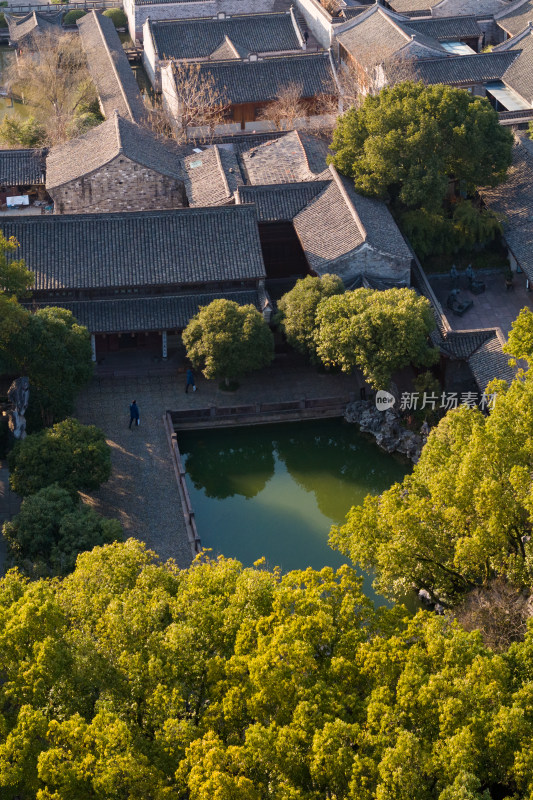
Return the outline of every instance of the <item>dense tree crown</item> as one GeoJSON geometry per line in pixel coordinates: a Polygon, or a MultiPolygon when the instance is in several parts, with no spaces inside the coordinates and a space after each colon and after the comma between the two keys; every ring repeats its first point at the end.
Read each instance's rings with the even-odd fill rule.
{"type": "Polygon", "coordinates": [[[309,357],[311,361],[318,362],[315,339],[316,325],[316,314],[319,303],[327,297],[344,293],[344,285],[341,278],[335,275],[326,274],[321,277],[308,276],[297,281],[293,289],[284,295],[278,302],[278,312],[276,320],[284,332],[288,342],[295,350],[309,357]]]}
{"type": "Polygon", "coordinates": [[[273,360],[274,346],[272,333],[259,312],[251,305],[241,306],[232,301],[219,299],[200,309],[199,313],[191,320],[183,333],[183,339],[187,352],[187,356],[195,367],[201,370],[207,379],[235,379],[251,371],[267,366],[273,360]]]}
{"type": "Polygon", "coordinates": [[[27,582],[13,572],[0,582],[0,795],[3,800],[332,800],[481,800],[533,796],[533,633],[500,656],[483,647],[478,634],[470,634],[443,618],[422,612],[409,621],[400,609],[376,611],[361,593],[359,578],[348,567],[291,573],[283,577],[262,569],[244,569],[234,560],[198,561],[187,571],[156,565],[140,544],[131,540],[124,545],[111,545],[80,556],[75,572],[64,580],[27,582]]]}
{"type": "Polygon", "coordinates": [[[33,577],[66,574],[73,571],[78,553],[122,538],[122,529],[118,521],[102,517],[67,491],[56,484],[42,489],[23,501],[20,512],[13,520],[4,524],[3,533],[8,543],[10,559],[27,574],[33,577]]]}
{"type": "Polygon", "coordinates": [[[391,203],[404,229],[421,255],[445,252],[492,238],[500,228],[498,221],[487,211],[482,211],[465,196],[472,197],[479,186],[494,186],[503,180],[510,165],[513,138],[511,132],[499,125],[497,114],[486,99],[475,97],[463,90],[441,85],[425,86],[421,83],[404,82],[382,90],[378,95],[368,95],[360,108],[350,108],[339,120],[332,141],[332,161],[342,174],[353,177],[357,191],[391,203]],[[457,204],[446,204],[451,181],[455,181],[460,191],[457,204]]]}
{"type": "Polygon", "coordinates": [[[327,365],[339,366],[345,371],[349,372],[356,368],[361,369],[368,382],[376,388],[387,388],[393,372],[411,363],[420,366],[431,366],[438,357],[438,351],[430,345],[429,335],[436,325],[428,299],[418,296],[412,289],[392,289],[381,291],[361,288],[344,294],[330,297],[322,301],[317,308],[315,340],[318,357],[327,365]]]}
{"type": "Polygon", "coordinates": [[[495,407],[487,418],[476,408],[463,408],[450,412],[432,432],[413,473],[378,497],[367,497],[363,506],[352,508],[343,527],[333,530],[332,542],[356,562],[376,570],[376,587],[383,592],[399,595],[413,585],[424,589],[445,604],[453,604],[476,586],[499,575],[518,586],[530,587],[533,580],[533,545],[531,541],[533,514],[533,373],[516,379],[508,389],[504,381],[492,383],[490,390],[497,393],[495,407]]]}
{"type": "Polygon", "coordinates": [[[19,441],[9,455],[10,481],[13,490],[22,496],[28,496],[51,484],[57,484],[74,495],[79,491],[93,491],[111,476],[111,464],[110,449],[106,442],[103,432],[94,426],[84,426],[75,419],[70,418],[40,432],[29,435],[26,439],[19,441]]]}

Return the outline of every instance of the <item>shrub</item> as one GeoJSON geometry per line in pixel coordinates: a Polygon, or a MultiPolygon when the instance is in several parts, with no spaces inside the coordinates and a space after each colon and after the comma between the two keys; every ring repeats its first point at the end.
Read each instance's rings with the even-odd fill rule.
{"type": "Polygon", "coordinates": [[[104,16],[111,18],[116,28],[122,28],[127,26],[127,19],[126,15],[122,9],[118,8],[111,8],[103,12],[104,16]]]}
{"type": "Polygon", "coordinates": [[[11,557],[16,565],[32,577],[66,574],[74,569],[78,553],[122,539],[122,531],[119,521],[103,518],[88,506],[81,503],[56,484],[42,489],[36,494],[29,497],[23,501],[20,512],[11,522],[5,523],[3,531],[8,543],[11,557]]]}
{"type": "Polygon", "coordinates": [[[86,15],[87,12],[81,9],[72,9],[67,12],[63,18],[63,25],[75,25],[76,21],[86,15]]]}
{"type": "Polygon", "coordinates": [[[4,29],[8,27],[7,22],[5,18],[5,15],[2,11],[0,14],[0,28],[4,29]]]}
{"type": "Polygon", "coordinates": [[[44,487],[55,483],[74,494],[78,491],[90,491],[96,489],[111,476],[110,449],[106,442],[103,432],[94,426],[86,426],[71,417],[39,433],[32,434],[17,443],[9,455],[10,481],[13,490],[22,496],[34,494],[44,487]]]}

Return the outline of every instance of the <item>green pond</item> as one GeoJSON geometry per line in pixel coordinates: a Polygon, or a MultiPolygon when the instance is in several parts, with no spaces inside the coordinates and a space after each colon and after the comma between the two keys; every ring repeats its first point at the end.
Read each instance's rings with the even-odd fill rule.
{"type": "MultiPolygon", "coordinates": [[[[339,420],[322,420],[240,428],[178,432],[178,442],[187,474],[187,483],[202,545],[217,554],[235,557],[248,566],[264,556],[269,567],[278,566],[285,572],[293,569],[338,567],[348,560],[329,547],[327,541],[331,525],[342,523],[351,506],[361,503],[368,493],[378,494],[403,477],[410,469],[407,463],[383,452],[373,443],[360,435],[356,427],[339,420]]],[[[364,575],[365,593],[378,602],[384,602],[371,590],[371,576],[364,575]]]]}
{"type": "MultiPolygon", "coordinates": [[[[31,111],[29,107],[17,101],[13,102],[10,98],[0,97],[0,122],[6,114],[10,115],[16,113],[24,117],[29,115],[31,111]]],[[[15,58],[15,50],[6,45],[0,45],[0,89],[3,88],[5,79],[5,72],[15,58]]]]}

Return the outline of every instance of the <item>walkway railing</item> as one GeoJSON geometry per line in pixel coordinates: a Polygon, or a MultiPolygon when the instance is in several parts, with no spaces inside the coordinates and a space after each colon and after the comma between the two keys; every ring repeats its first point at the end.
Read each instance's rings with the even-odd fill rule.
{"type": "Polygon", "coordinates": [[[173,430],[242,426],[297,420],[338,417],[343,415],[346,405],[356,399],[355,392],[341,397],[311,398],[304,398],[290,401],[268,402],[243,405],[196,408],[167,412],[167,417],[173,430]]]}
{"type": "Polygon", "coordinates": [[[187,536],[193,557],[195,557],[202,549],[201,541],[197,531],[194,511],[192,507],[185,479],[185,474],[178,445],[176,434],[173,429],[170,412],[167,412],[163,417],[163,421],[169,442],[170,450],[182,508],[187,536]]]}

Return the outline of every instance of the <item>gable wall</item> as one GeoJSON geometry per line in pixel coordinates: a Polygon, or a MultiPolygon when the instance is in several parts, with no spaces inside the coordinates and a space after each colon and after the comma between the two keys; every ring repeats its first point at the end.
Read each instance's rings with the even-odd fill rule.
{"type": "Polygon", "coordinates": [[[365,243],[347,256],[333,263],[327,262],[322,270],[315,268],[314,270],[317,274],[332,273],[341,277],[346,287],[350,288],[356,280],[362,276],[371,280],[382,281],[388,284],[400,286],[410,286],[410,277],[411,271],[410,262],[397,260],[380,252],[370,245],[365,243]]]}
{"type": "Polygon", "coordinates": [[[64,213],[115,212],[178,208],[184,205],[185,195],[183,182],[159,174],[120,155],[113,161],[96,171],[59,187],[48,190],[55,204],[55,213],[64,213]]]}

